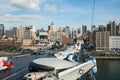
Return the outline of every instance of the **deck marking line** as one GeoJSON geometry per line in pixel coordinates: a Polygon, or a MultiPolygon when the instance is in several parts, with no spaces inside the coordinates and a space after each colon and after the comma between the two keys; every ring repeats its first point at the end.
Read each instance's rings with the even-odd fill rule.
{"type": "Polygon", "coordinates": [[[3,79],[4,80],[10,79],[9,78],[14,76],[28,69],[29,68],[25,68],[25,69],[19,71],[3,79]]]}

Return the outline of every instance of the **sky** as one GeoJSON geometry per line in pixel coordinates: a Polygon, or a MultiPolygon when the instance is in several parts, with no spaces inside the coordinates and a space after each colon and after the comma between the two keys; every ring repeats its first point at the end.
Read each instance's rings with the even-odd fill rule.
{"type": "MultiPolygon", "coordinates": [[[[43,27],[45,28],[43,29],[48,29],[48,27],[53,21],[56,28],[68,26],[71,28],[81,28],[83,24],[84,25],[86,25],[89,30],[92,24],[92,18],[93,2],[94,0],[0,0],[0,24],[4,24],[6,29],[8,29],[14,26],[14,27],[25,26],[35,25],[36,27],[36,29],[40,29],[43,27]]],[[[95,5],[94,9],[93,24],[94,24],[98,27],[100,24],[105,26],[111,21],[115,20],[117,22],[115,23],[120,23],[120,0],[95,0],[95,5]]]]}

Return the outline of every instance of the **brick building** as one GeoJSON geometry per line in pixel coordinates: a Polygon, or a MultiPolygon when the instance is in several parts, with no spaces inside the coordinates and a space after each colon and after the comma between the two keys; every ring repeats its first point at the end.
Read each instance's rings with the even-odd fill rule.
{"type": "Polygon", "coordinates": [[[71,44],[75,43],[74,42],[74,39],[72,38],[67,38],[66,36],[62,36],[62,43],[66,45],[71,44]]]}
{"type": "Polygon", "coordinates": [[[22,41],[18,41],[10,40],[0,40],[0,49],[8,48],[12,49],[17,48],[22,46],[22,41]]]}

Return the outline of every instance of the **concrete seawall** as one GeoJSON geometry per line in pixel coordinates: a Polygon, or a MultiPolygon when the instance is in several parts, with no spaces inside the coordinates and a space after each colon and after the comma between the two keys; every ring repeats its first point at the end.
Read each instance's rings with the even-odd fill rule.
{"type": "Polygon", "coordinates": [[[105,56],[93,56],[97,58],[95,59],[100,59],[113,60],[120,60],[120,56],[109,56],[111,57],[105,56]]]}
{"type": "Polygon", "coordinates": [[[0,51],[0,56],[8,55],[12,55],[16,53],[12,52],[10,52],[0,51]]]}

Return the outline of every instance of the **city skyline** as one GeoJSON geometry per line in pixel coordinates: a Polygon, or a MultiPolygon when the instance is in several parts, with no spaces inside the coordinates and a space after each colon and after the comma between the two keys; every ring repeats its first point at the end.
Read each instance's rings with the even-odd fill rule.
{"type": "MultiPolygon", "coordinates": [[[[93,2],[94,0],[56,0],[18,0],[0,0],[0,12],[1,10],[0,17],[0,23],[5,25],[5,27],[9,28],[12,26],[18,27],[22,25],[24,26],[35,25],[37,29],[39,29],[43,27],[45,28],[49,28],[48,27],[52,21],[54,22],[56,27],[61,27],[70,26],[70,28],[79,27],[83,28],[82,27],[82,25],[87,25],[89,30],[90,28],[91,30],[92,10],[93,6],[93,2]]],[[[119,12],[120,7],[119,4],[120,0],[96,0],[95,3],[93,22],[96,26],[101,25],[99,24],[105,25],[111,21],[115,20],[118,23],[120,23],[120,10],[119,12]]]]}

